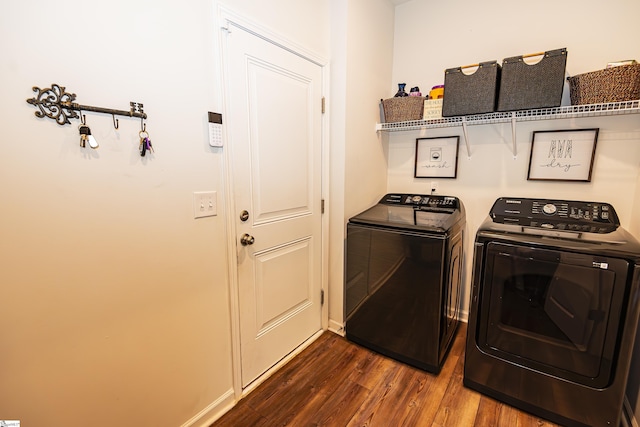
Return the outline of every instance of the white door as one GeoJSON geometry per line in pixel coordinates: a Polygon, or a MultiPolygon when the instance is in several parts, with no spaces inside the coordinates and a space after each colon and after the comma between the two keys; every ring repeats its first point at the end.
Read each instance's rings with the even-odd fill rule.
{"type": "Polygon", "coordinates": [[[232,25],[227,35],[228,117],[229,142],[232,171],[234,208],[235,212],[240,323],[242,387],[245,387],[311,336],[321,329],[321,141],[322,67],[290,51],[232,25]]]}

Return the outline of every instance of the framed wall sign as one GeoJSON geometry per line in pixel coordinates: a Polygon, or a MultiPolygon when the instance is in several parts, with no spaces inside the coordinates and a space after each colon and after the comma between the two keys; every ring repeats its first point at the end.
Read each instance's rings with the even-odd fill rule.
{"type": "Polygon", "coordinates": [[[443,178],[456,178],[457,170],[459,136],[445,137],[421,138],[416,139],[416,149],[414,177],[421,178],[432,178],[436,177],[443,178]]]}
{"type": "Polygon", "coordinates": [[[527,180],[535,180],[576,181],[590,182],[599,128],[588,129],[549,131],[537,131],[533,132],[528,174],[527,180]]]}

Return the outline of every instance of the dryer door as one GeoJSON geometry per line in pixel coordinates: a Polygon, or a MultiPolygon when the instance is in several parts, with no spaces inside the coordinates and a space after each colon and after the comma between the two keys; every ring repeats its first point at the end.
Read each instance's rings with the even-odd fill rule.
{"type": "Polygon", "coordinates": [[[624,314],[623,306],[628,267],[626,260],[546,249],[491,242],[487,246],[478,343],[487,352],[527,367],[594,387],[606,387],[611,380],[619,321],[624,314]]]}

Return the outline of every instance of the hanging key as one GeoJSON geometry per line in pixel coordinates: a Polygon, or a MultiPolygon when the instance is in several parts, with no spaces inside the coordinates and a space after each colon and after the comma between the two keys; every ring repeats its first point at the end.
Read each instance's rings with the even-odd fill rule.
{"type": "Polygon", "coordinates": [[[98,144],[95,138],[91,133],[90,128],[86,125],[79,125],[79,129],[81,137],[80,146],[84,148],[88,142],[90,147],[94,149],[98,148],[98,144]]]}
{"type": "Polygon", "coordinates": [[[140,143],[139,148],[140,156],[143,157],[145,156],[147,151],[153,151],[153,149],[151,143],[149,139],[149,134],[145,131],[140,131],[139,133],[140,139],[140,143]]]}
{"type": "Polygon", "coordinates": [[[140,156],[143,157],[146,155],[146,149],[147,151],[145,140],[144,138],[141,138],[139,148],[140,156]]]}
{"type": "Polygon", "coordinates": [[[86,142],[87,142],[90,131],[89,127],[85,125],[81,125],[79,126],[80,138],[80,146],[83,148],[87,147],[86,146],[86,142]]]}

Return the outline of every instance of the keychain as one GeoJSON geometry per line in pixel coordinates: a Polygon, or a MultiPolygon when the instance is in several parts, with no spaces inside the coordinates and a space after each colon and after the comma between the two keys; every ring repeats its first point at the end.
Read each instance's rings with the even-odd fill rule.
{"type": "Polygon", "coordinates": [[[82,123],[79,127],[80,137],[80,147],[84,148],[86,147],[86,143],[88,139],[88,135],[90,131],[89,127],[83,124],[82,123]]]}
{"type": "Polygon", "coordinates": [[[99,146],[96,140],[93,136],[89,127],[85,124],[81,124],[79,127],[80,137],[80,146],[84,149],[86,146],[87,141],[90,147],[96,150],[99,146]]]}
{"type": "Polygon", "coordinates": [[[139,132],[140,139],[140,143],[139,148],[140,156],[143,157],[145,156],[147,151],[154,152],[152,144],[149,138],[149,133],[144,130],[139,132]]]}

